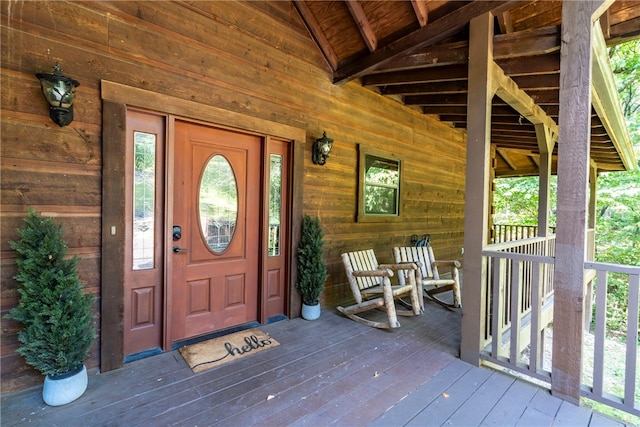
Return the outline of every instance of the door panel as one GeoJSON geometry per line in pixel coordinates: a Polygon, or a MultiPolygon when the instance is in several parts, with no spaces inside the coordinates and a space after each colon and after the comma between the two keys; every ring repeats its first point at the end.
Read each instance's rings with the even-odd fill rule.
{"type": "Polygon", "coordinates": [[[289,201],[289,167],[288,144],[284,141],[273,138],[268,138],[265,160],[266,179],[265,190],[268,200],[265,204],[265,222],[262,228],[268,232],[268,237],[264,239],[263,250],[265,267],[263,272],[262,313],[261,322],[265,323],[271,318],[278,316],[286,315],[286,306],[288,299],[286,294],[288,273],[287,252],[289,235],[289,201]]]}
{"type": "Polygon", "coordinates": [[[124,320],[124,338],[123,349],[126,356],[162,346],[163,316],[162,304],[163,300],[163,281],[164,265],[163,261],[164,185],[164,157],[165,121],[163,116],[135,111],[127,111],[127,138],[125,186],[125,241],[124,320]]]}
{"type": "Polygon", "coordinates": [[[174,183],[172,200],[174,225],[182,228],[181,238],[173,243],[178,252],[172,253],[171,286],[171,340],[175,341],[256,320],[258,316],[258,302],[260,206],[260,159],[261,137],[184,122],[176,120],[175,127],[174,183]]]}

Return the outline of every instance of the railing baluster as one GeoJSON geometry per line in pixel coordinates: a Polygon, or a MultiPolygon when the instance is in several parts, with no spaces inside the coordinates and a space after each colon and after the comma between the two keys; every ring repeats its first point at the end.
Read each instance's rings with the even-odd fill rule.
{"type": "Polygon", "coordinates": [[[636,367],[637,363],[638,329],[639,299],[640,275],[629,275],[628,303],[627,331],[626,340],[626,360],[625,383],[625,389],[624,404],[633,407],[635,402],[636,367]]]}
{"type": "Polygon", "coordinates": [[[500,352],[502,337],[503,311],[502,309],[503,305],[501,296],[502,294],[501,290],[503,289],[504,278],[501,272],[506,268],[506,259],[502,258],[493,260],[492,271],[492,323],[491,327],[492,341],[492,357],[498,359],[500,356],[500,352]]]}
{"type": "MultiPolygon", "coordinates": [[[[544,361],[545,342],[544,329],[553,319],[549,309],[554,294],[553,283],[555,265],[555,235],[539,237],[516,241],[504,241],[486,246],[483,250],[483,261],[492,267],[487,270],[488,281],[483,284],[489,289],[483,310],[491,306],[490,311],[484,318],[488,324],[480,325],[492,334],[481,354],[481,358],[533,378],[550,383],[550,372],[545,370],[544,361]],[[520,361],[520,349],[529,339],[530,351],[529,367],[523,367],[520,361]],[[525,316],[529,316],[530,336],[520,336],[520,330],[528,324],[525,316]],[[511,340],[508,345],[503,348],[502,344],[507,339],[511,340]],[[509,352],[507,358],[503,357],[505,351],[509,352]],[[487,350],[491,343],[491,352],[487,350]]],[[[640,407],[636,406],[635,388],[638,381],[638,340],[640,333],[638,318],[640,314],[640,266],[629,266],[585,260],[583,269],[596,272],[594,349],[593,354],[593,387],[582,387],[581,395],[640,417],[640,407]],[[612,390],[605,390],[604,378],[608,288],[609,272],[628,276],[626,356],[624,391],[612,395],[612,390]]],[[[528,229],[507,225],[501,226],[506,240],[514,236],[528,236],[528,229]]],[[[590,302],[584,308],[589,309],[590,302]]]]}
{"type": "Polygon", "coordinates": [[[606,316],[607,294],[607,271],[598,270],[597,275],[596,300],[596,315],[595,326],[594,349],[593,380],[593,392],[598,396],[602,396],[603,390],[604,354],[604,350],[606,330],[606,316]]]}
{"type": "Polygon", "coordinates": [[[531,288],[532,301],[531,306],[531,318],[530,341],[530,360],[529,371],[533,373],[537,372],[539,367],[541,367],[543,359],[543,354],[541,350],[539,339],[540,335],[541,326],[540,324],[542,295],[541,292],[542,288],[540,280],[543,277],[541,273],[542,268],[542,264],[538,262],[533,262],[532,265],[531,288]]]}
{"type": "Polygon", "coordinates": [[[516,365],[519,360],[519,347],[520,343],[519,334],[521,327],[521,316],[520,305],[523,287],[522,286],[521,273],[522,261],[512,261],[511,280],[513,292],[510,299],[511,313],[510,346],[510,352],[509,359],[510,363],[516,365]]]}

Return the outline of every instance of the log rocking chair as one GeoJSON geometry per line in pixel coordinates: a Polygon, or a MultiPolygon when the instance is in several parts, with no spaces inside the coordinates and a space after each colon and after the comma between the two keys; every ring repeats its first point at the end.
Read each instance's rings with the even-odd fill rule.
{"type": "Polygon", "coordinates": [[[414,263],[392,264],[378,264],[375,254],[372,249],[353,252],[343,253],[342,258],[351,290],[356,304],[344,307],[336,307],[340,312],[351,319],[372,327],[387,329],[401,327],[396,316],[401,315],[410,316],[422,314],[421,300],[416,280],[416,273],[419,267],[414,263]],[[375,321],[363,318],[357,314],[377,308],[384,309],[387,316],[387,321],[375,321]],[[406,279],[401,285],[392,285],[390,278],[394,276],[394,272],[402,271],[401,276],[406,279]],[[410,296],[410,304],[403,302],[401,298],[410,296]],[[395,300],[407,308],[396,308],[395,300]]]}
{"type": "MultiPolygon", "coordinates": [[[[415,247],[394,247],[394,254],[395,262],[400,263],[415,263],[419,266],[417,282],[424,292],[424,295],[435,302],[449,309],[456,308],[461,308],[461,294],[459,280],[459,269],[461,265],[458,261],[454,260],[446,261],[439,261],[435,259],[428,237],[415,247]],[[449,269],[451,273],[451,278],[445,279],[440,277],[438,267],[444,267],[449,269]],[[440,297],[441,293],[453,291],[452,300],[445,300],[440,297]]],[[[421,298],[422,305],[424,309],[424,303],[421,298]]]]}

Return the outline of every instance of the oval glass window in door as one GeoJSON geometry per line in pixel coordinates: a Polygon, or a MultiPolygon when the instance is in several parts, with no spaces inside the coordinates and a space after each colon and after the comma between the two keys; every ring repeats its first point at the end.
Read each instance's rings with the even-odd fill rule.
{"type": "Polygon", "coordinates": [[[202,237],[211,251],[217,254],[224,252],[230,244],[235,231],[238,209],[238,196],[237,183],[231,165],[223,155],[214,155],[209,161],[201,177],[199,196],[199,214],[202,237]]]}

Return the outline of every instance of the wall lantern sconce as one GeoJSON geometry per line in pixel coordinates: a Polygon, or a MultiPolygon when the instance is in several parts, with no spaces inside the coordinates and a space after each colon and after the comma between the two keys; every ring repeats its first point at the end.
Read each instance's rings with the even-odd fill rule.
{"type": "Polygon", "coordinates": [[[324,165],[326,163],[326,159],[331,151],[332,147],[333,139],[327,137],[326,132],[323,132],[322,138],[316,139],[313,146],[312,160],[314,164],[324,165]]]}
{"type": "Polygon", "coordinates": [[[59,63],[56,62],[53,73],[37,73],[36,77],[40,80],[42,91],[49,104],[50,116],[53,121],[61,127],[68,125],[73,121],[73,103],[75,99],[76,89],[79,85],[79,82],[62,74],[62,69],[59,63]]]}

